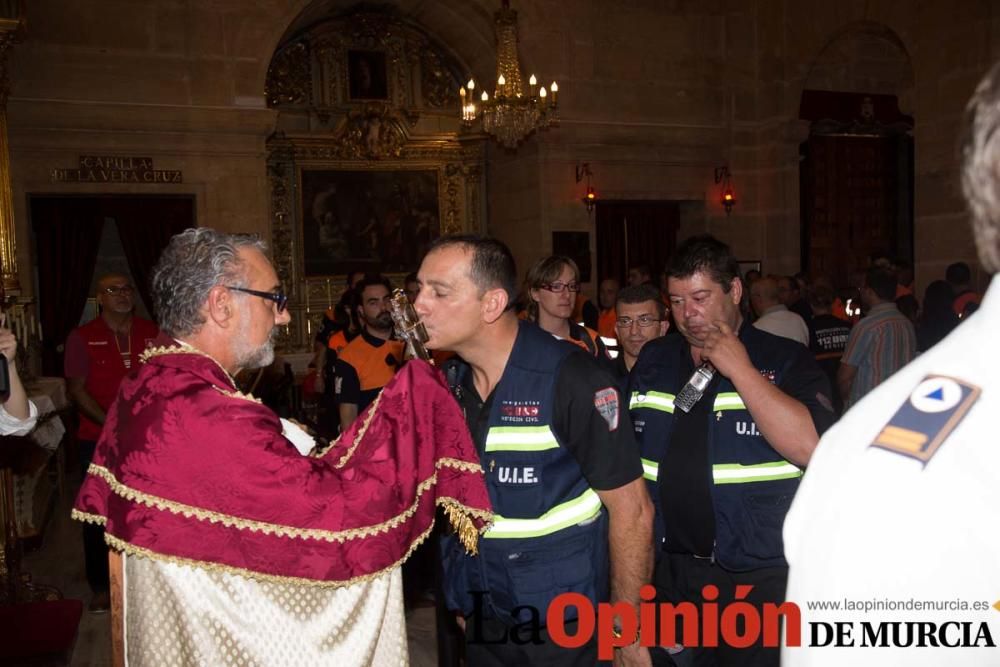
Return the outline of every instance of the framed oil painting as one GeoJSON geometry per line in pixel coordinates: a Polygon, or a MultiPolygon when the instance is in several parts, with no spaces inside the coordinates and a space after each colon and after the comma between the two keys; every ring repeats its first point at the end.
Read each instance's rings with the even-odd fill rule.
{"type": "Polygon", "coordinates": [[[377,170],[303,169],[300,173],[303,264],[305,277],[341,275],[354,270],[404,273],[416,270],[428,246],[440,233],[439,173],[437,169],[377,170]]]}
{"type": "Polygon", "coordinates": [[[347,54],[348,66],[348,80],[349,96],[351,100],[385,100],[389,99],[386,56],[384,52],[374,51],[348,50],[347,54]]]}

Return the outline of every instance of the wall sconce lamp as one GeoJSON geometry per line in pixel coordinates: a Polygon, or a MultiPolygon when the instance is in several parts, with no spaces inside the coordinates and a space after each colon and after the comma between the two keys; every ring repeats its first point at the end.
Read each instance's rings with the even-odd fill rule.
{"type": "Polygon", "coordinates": [[[591,183],[592,172],[589,163],[576,164],[576,182],[579,183],[586,177],[587,183],[585,194],[582,200],[587,209],[588,214],[592,213],[594,207],[597,199],[596,192],[591,183]]]}
{"type": "Polygon", "coordinates": [[[732,180],[728,165],[724,165],[715,169],[715,184],[722,184],[722,189],[720,201],[724,208],[728,217],[736,201],[734,191],[732,185],[732,180]]]}

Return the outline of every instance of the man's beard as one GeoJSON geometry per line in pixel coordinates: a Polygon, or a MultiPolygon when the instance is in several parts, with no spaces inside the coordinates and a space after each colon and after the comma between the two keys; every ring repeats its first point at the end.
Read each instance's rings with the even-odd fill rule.
{"type": "Polygon", "coordinates": [[[392,315],[387,312],[383,312],[373,319],[368,321],[368,325],[373,329],[380,331],[391,331],[393,328],[393,322],[392,315]]]}
{"type": "Polygon", "coordinates": [[[236,367],[244,369],[256,369],[271,365],[274,360],[274,335],[275,329],[272,329],[266,342],[257,348],[250,348],[246,343],[249,334],[245,330],[249,325],[249,321],[245,319],[237,338],[236,351],[236,367]]]}

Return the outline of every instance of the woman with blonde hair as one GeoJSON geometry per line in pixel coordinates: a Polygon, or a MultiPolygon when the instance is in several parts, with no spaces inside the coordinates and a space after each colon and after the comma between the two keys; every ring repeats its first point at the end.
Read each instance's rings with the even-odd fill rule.
{"type": "Polygon", "coordinates": [[[574,343],[600,359],[609,359],[606,348],[597,332],[571,320],[580,286],[579,270],[575,262],[569,257],[554,255],[542,259],[535,263],[528,272],[525,281],[525,291],[528,297],[528,319],[536,323],[544,330],[556,337],[574,343]]]}

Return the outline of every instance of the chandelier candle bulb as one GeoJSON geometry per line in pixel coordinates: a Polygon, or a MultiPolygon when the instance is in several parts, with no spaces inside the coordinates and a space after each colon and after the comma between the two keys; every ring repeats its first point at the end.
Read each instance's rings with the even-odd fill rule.
{"type": "MultiPolygon", "coordinates": [[[[536,131],[548,128],[557,118],[556,110],[558,85],[553,81],[550,89],[540,86],[540,79],[533,72],[528,78],[526,87],[519,62],[517,28],[517,12],[510,8],[510,0],[502,0],[502,6],[494,15],[495,34],[497,47],[496,56],[495,84],[492,100],[486,92],[482,92],[479,108],[462,105],[463,129],[470,128],[474,122],[481,122],[482,133],[493,136],[502,147],[514,150],[519,144],[536,131]]],[[[475,100],[474,83],[471,77],[466,87],[467,96],[462,100],[475,100]]]]}
{"type": "Polygon", "coordinates": [[[474,79],[470,79],[467,84],[467,88],[470,92],[471,93],[475,88],[475,84],[474,79]]]}

